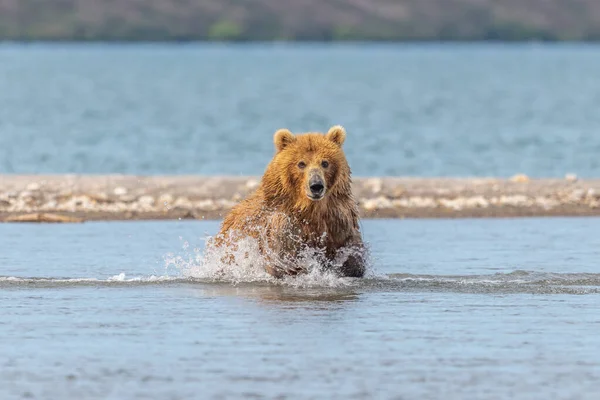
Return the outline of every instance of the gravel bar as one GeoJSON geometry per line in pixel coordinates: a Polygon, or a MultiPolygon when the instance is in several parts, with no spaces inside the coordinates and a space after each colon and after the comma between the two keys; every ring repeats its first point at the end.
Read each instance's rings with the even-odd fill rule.
{"type": "MultiPolygon", "coordinates": [[[[116,175],[0,175],[0,222],[78,222],[98,220],[216,219],[220,219],[239,201],[258,186],[260,177],[214,176],[138,176],[116,175]]],[[[363,218],[447,218],[557,216],[600,216],[600,179],[579,179],[571,174],[563,179],[531,179],[524,175],[517,175],[509,179],[487,178],[354,177],[353,187],[363,218]]]]}

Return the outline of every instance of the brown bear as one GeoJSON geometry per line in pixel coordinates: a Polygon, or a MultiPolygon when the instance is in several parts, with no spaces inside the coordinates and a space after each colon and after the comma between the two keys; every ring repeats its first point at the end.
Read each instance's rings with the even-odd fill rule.
{"type": "Polygon", "coordinates": [[[319,250],[328,269],[332,269],[339,275],[347,277],[363,277],[365,272],[366,250],[362,240],[359,224],[358,206],[353,197],[351,185],[351,171],[342,148],[347,133],[341,125],[331,126],[326,134],[314,132],[296,135],[284,128],[274,133],[275,155],[268,165],[257,190],[234,207],[224,219],[219,234],[210,244],[217,246],[235,246],[235,239],[247,236],[257,239],[259,249],[265,260],[265,270],[276,278],[307,272],[297,262],[298,254],[305,249],[319,250]]]}

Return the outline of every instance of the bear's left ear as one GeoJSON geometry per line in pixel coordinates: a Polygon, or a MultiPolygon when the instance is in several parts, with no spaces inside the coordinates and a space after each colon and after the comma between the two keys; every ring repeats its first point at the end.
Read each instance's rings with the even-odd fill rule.
{"type": "Polygon", "coordinates": [[[281,151],[290,144],[294,142],[296,138],[292,133],[292,132],[287,129],[280,129],[275,132],[274,137],[274,142],[277,152],[281,151]]]}
{"type": "Polygon", "coordinates": [[[330,128],[326,135],[326,138],[341,147],[345,140],[346,136],[346,132],[343,126],[339,125],[335,125],[330,128]]]}

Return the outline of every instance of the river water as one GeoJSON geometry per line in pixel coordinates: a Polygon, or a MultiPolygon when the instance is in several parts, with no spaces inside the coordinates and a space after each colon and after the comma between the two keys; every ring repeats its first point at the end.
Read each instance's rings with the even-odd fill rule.
{"type": "Polygon", "coordinates": [[[272,134],[283,126],[298,132],[313,130],[323,131],[335,123],[347,127],[348,139],[344,147],[354,173],[360,176],[386,175],[439,176],[511,176],[519,172],[538,177],[564,177],[568,172],[588,177],[600,177],[600,45],[549,44],[339,45],[223,45],[213,44],[169,45],[45,44],[24,45],[0,44],[0,173],[116,173],[139,174],[261,174],[273,153],[272,134]]]}
{"type": "Polygon", "coordinates": [[[76,225],[0,224],[0,398],[79,399],[288,398],[391,399],[597,399],[600,376],[600,220],[593,218],[421,220],[365,220],[362,227],[371,251],[371,266],[366,279],[338,279],[316,271],[305,277],[278,282],[269,281],[251,268],[238,270],[220,280],[203,261],[204,237],[218,231],[217,221],[126,222],[99,222],[76,225]]]}

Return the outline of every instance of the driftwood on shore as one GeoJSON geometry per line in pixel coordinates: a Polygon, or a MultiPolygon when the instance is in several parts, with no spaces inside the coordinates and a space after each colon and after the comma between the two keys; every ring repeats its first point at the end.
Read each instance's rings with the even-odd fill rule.
{"type": "MultiPolygon", "coordinates": [[[[257,187],[260,177],[197,176],[44,175],[0,175],[0,222],[80,222],[84,220],[198,219],[220,219],[234,205],[257,187]]],[[[353,187],[363,218],[451,218],[484,217],[564,216],[600,216],[600,179],[583,180],[572,177],[561,179],[530,179],[524,176],[517,176],[510,179],[484,178],[406,178],[396,177],[354,178],[353,187]]]]}

